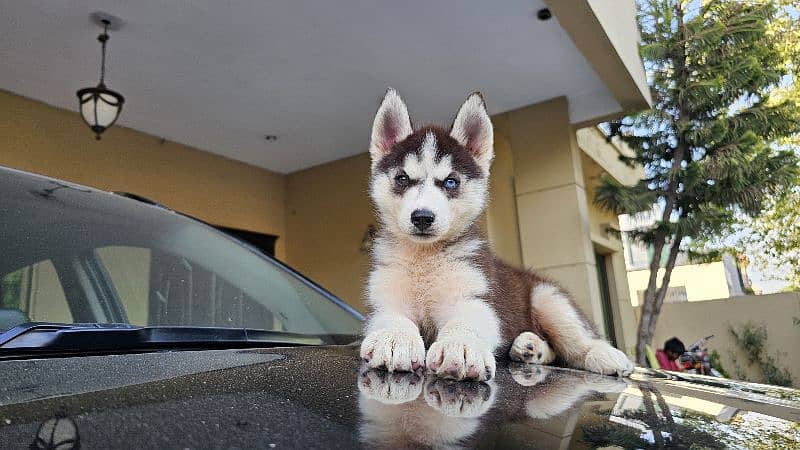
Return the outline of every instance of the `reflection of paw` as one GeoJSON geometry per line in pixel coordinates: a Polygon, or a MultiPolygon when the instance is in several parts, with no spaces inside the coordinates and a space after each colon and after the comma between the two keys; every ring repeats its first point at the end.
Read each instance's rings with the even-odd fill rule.
{"type": "Polygon", "coordinates": [[[588,373],[588,372],[583,375],[583,381],[587,386],[587,388],[595,392],[604,393],[618,393],[627,388],[627,383],[619,379],[594,373],[588,373]]]}
{"type": "Polygon", "coordinates": [[[519,384],[523,386],[533,386],[542,382],[552,370],[547,367],[524,364],[511,364],[509,367],[509,371],[513,379],[519,384]]]}
{"type": "Polygon", "coordinates": [[[464,336],[451,336],[433,343],[427,353],[426,366],[439,377],[460,380],[464,379],[483,381],[493,378],[495,373],[495,360],[492,351],[482,342],[472,337],[464,336]]]}
{"type": "Polygon", "coordinates": [[[624,353],[601,340],[594,341],[585,357],[585,361],[584,365],[585,369],[599,374],[626,376],[631,374],[634,368],[633,364],[624,353]]]}
{"type": "Polygon", "coordinates": [[[533,332],[523,332],[515,339],[509,352],[509,356],[512,360],[526,363],[549,364],[555,360],[555,354],[550,345],[533,332]]]}
{"type": "Polygon", "coordinates": [[[370,369],[362,371],[359,377],[359,391],[368,398],[373,399],[386,404],[399,404],[408,402],[414,400],[419,397],[423,387],[423,382],[422,377],[418,374],[413,372],[403,373],[391,373],[381,370],[370,369]]]}
{"type": "Polygon", "coordinates": [[[564,412],[575,408],[575,406],[589,397],[601,393],[620,393],[627,387],[627,383],[620,379],[589,372],[569,371],[557,371],[533,389],[533,394],[526,399],[525,408],[529,417],[536,419],[546,419],[563,414],[564,412]]]}
{"type": "Polygon", "coordinates": [[[417,331],[397,328],[392,328],[375,331],[366,336],[361,345],[360,354],[370,368],[384,368],[391,372],[397,371],[406,372],[418,369],[425,362],[425,351],[424,342],[417,331]]]}
{"type": "Polygon", "coordinates": [[[427,383],[424,390],[426,403],[434,409],[449,417],[458,417],[467,418],[478,417],[487,412],[494,402],[494,392],[492,386],[486,383],[478,382],[462,382],[439,379],[430,379],[427,383]]]}

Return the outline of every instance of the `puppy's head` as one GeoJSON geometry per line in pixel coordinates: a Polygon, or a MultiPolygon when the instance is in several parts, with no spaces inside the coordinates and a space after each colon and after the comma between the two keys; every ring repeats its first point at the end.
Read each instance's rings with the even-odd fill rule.
{"type": "Polygon", "coordinates": [[[449,132],[436,126],[413,130],[406,106],[395,90],[389,88],[378,110],[373,125],[370,149],[372,163],[371,196],[382,224],[390,234],[424,244],[450,239],[466,231],[483,210],[486,200],[490,164],[494,155],[492,125],[480,93],[474,93],[468,97],[458,112],[449,132]]]}

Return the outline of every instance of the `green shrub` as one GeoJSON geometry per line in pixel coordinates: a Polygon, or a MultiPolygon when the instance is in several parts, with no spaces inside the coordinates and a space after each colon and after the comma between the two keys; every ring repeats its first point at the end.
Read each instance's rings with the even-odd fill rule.
{"type": "Polygon", "coordinates": [[[726,378],[730,378],[730,376],[724,369],[721,364],[720,355],[715,348],[715,350],[712,350],[709,356],[711,367],[719,371],[722,376],[726,378]]]}
{"type": "MultiPolygon", "coordinates": [[[[729,326],[729,331],[738,347],[744,352],[749,365],[757,367],[763,375],[763,380],[746,380],[743,371],[736,367],[736,372],[739,377],[748,381],[764,382],[765,383],[780,386],[792,386],[793,379],[788,369],[784,367],[780,367],[777,357],[766,353],[766,346],[768,335],[767,329],[764,324],[758,325],[751,321],[748,321],[737,329],[733,326],[729,326]]],[[[734,357],[734,365],[737,361],[734,357]]]]}

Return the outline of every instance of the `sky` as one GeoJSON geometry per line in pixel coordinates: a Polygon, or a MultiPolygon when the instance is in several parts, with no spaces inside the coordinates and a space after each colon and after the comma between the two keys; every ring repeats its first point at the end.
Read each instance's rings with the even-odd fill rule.
{"type": "Polygon", "coordinates": [[[776,280],[772,278],[779,272],[779,269],[774,267],[770,268],[764,271],[753,265],[748,268],[748,271],[753,287],[756,292],[760,291],[763,294],[769,294],[783,291],[790,283],[785,280],[776,280]]]}

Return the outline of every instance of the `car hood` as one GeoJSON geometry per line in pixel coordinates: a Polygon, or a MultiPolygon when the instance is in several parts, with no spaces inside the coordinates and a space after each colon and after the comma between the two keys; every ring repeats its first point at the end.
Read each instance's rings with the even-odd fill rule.
{"type": "Polygon", "coordinates": [[[800,443],[800,391],[696,376],[679,379],[666,373],[638,370],[631,379],[618,379],[568,369],[500,363],[496,378],[487,383],[446,381],[420,374],[392,374],[364,369],[351,345],[281,349],[192,351],[0,361],[0,448],[67,448],[76,443],[82,448],[376,448],[463,448],[587,448],[613,446],[632,448],[660,446],[720,448],[760,446],[797,448],[800,443]]]}

